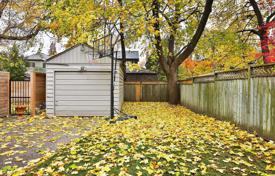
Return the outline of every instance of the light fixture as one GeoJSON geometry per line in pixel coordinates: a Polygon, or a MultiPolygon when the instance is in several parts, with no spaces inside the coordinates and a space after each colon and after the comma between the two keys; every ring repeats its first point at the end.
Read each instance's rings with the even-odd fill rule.
{"type": "Polygon", "coordinates": [[[82,67],[81,65],[80,70],[82,72],[86,71],[86,69],[83,65],[82,67]]]}

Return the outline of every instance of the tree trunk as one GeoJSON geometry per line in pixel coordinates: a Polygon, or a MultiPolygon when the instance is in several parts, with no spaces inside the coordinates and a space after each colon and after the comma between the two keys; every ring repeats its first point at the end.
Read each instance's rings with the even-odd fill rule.
{"type": "MultiPolygon", "coordinates": [[[[122,59],[122,69],[124,76],[124,80],[126,80],[126,53],[125,42],[124,27],[123,21],[122,21],[120,17],[120,23],[119,21],[120,27],[120,33],[119,31],[121,45],[122,59]]],[[[118,0],[119,3],[122,8],[123,4],[122,0],[118,0]]]]}
{"type": "Polygon", "coordinates": [[[179,103],[179,91],[177,83],[177,66],[173,65],[172,65],[169,70],[170,70],[167,76],[168,82],[168,101],[170,104],[174,104],[175,105],[179,103]]]}
{"type": "Polygon", "coordinates": [[[267,32],[264,30],[260,30],[259,33],[260,31],[260,36],[261,48],[262,52],[263,60],[265,64],[269,63],[268,57],[269,55],[270,50],[269,52],[268,40],[269,40],[267,32]]]}

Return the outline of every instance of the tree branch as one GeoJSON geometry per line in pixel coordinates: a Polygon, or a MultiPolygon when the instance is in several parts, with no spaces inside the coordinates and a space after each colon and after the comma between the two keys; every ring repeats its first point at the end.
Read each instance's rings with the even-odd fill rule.
{"type": "Polygon", "coordinates": [[[1,18],[5,8],[6,8],[7,4],[8,4],[9,0],[2,0],[0,3],[0,18],[1,18]]]}
{"type": "Polygon", "coordinates": [[[249,32],[257,35],[260,36],[260,34],[257,30],[253,29],[245,29],[237,32],[238,33],[249,32]]]}
{"type": "Polygon", "coordinates": [[[272,13],[267,17],[266,21],[267,23],[271,21],[271,20],[275,15],[275,11],[272,12],[274,13],[272,13]]]}
{"type": "Polygon", "coordinates": [[[198,11],[198,5],[187,17],[180,20],[179,19],[179,23],[181,23],[187,20],[194,14],[200,11],[198,11]]]}
{"type": "Polygon", "coordinates": [[[9,36],[11,35],[0,34],[0,40],[26,40],[30,39],[38,34],[41,29],[40,27],[36,27],[36,30],[35,28],[32,30],[31,31],[29,34],[21,36],[9,36]]]}
{"type": "Polygon", "coordinates": [[[162,11],[160,11],[161,14],[165,19],[170,27],[173,27],[174,26],[173,23],[172,23],[170,18],[162,11]]]}
{"type": "Polygon", "coordinates": [[[210,14],[212,10],[212,8],[213,0],[206,0],[204,11],[199,24],[196,31],[189,44],[188,44],[186,48],[182,53],[176,55],[178,55],[178,57],[176,58],[177,64],[178,65],[180,65],[194,50],[204,30],[210,14]]]}
{"type": "Polygon", "coordinates": [[[258,6],[257,2],[254,0],[249,0],[249,1],[253,8],[255,14],[257,18],[258,24],[260,26],[264,25],[264,22],[263,17],[258,6]]]}
{"type": "Polygon", "coordinates": [[[165,60],[163,52],[163,49],[161,43],[160,29],[159,16],[159,10],[160,6],[158,0],[153,0],[152,7],[153,5],[152,13],[153,11],[153,16],[156,20],[156,22],[154,24],[155,33],[154,35],[155,41],[156,39],[155,45],[157,52],[158,57],[159,59],[160,65],[167,76],[169,72],[169,68],[168,65],[165,60]]]}

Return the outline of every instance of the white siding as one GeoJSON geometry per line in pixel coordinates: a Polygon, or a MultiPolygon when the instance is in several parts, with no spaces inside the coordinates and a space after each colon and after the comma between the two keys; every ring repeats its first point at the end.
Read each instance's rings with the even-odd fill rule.
{"type": "Polygon", "coordinates": [[[93,50],[85,45],[80,45],[76,46],[71,49],[69,49],[63,53],[59,55],[55,56],[54,57],[54,58],[49,60],[48,63],[82,63],[80,64],[87,63],[92,63],[93,57],[93,50]]]}
{"type": "MultiPolygon", "coordinates": [[[[74,115],[85,116],[92,113],[99,116],[106,116],[110,115],[110,64],[73,64],[63,65],[57,64],[55,65],[47,64],[46,74],[47,74],[46,96],[47,116],[63,115],[60,112],[64,114],[73,115],[74,111],[74,115]],[[93,74],[86,74],[85,78],[81,78],[81,74],[74,74],[77,72],[79,73],[81,67],[85,67],[86,72],[82,73],[87,73],[91,72],[93,74]],[[73,96],[77,96],[80,104],[77,107],[72,100],[75,100],[73,96]],[[85,102],[89,104],[91,107],[84,106],[85,102]],[[61,104],[58,105],[59,101],[56,105],[56,100],[61,101],[61,104]],[[94,81],[84,81],[91,78],[94,81]],[[70,92],[71,96],[67,93],[70,92]],[[57,112],[61,114],[55,113],[57,112]],[[59,90],[56,92],[54,91],[59,90]]],[[[115,83],[115,89],[114,93],[115,107],[120,110],[123,102],[123,75],[120,66],[120,62],[118,62],[115,83]]]]}
{"type": "Polygon", "coordinates": [[[118,104],[119,109],[121,109],[124,101],[124,76],[122,68],[120,67],[118,71],[118,72],[117,76],[118,74],[119,84],[119,106],[118,104]]]}

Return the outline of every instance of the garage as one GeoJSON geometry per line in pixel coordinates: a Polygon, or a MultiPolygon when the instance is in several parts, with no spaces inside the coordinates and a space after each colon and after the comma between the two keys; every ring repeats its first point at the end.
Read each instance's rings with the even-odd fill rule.
{"type": "MultiPolygon", "coordinates": [[[[109,116],[111,107],[111,74],[110,59],[106,58],[95,61],[89,55],[93,49],[86,45],[80,45],[76,47],[73,47],[62,53],[52,57],[47,61],[46,68],[47,81],[46,90],[47,94],[46,101],[47,116],[109,116]]],[[[117,62],[114,86],[114,105],[116,109],[120,110],[123,100],[123,76],[119,62],[117,62]]]]}
{"type": "Polygon", "coordinates": [[[57,116],[88,116],[92,114],[95,115],[108,115],[110,111],[110,72],[56,72],[55,77],[56,84],[55,85],[55,110],[57,116]]]}

